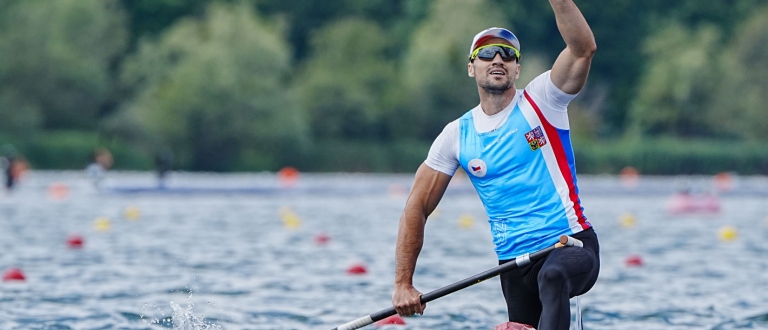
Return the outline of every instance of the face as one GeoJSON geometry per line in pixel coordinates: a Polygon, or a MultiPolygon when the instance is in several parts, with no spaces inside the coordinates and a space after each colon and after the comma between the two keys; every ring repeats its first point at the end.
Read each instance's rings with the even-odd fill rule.
{"type": "MultiPolygon", "coordinates": [[[[479,87],[491,94],[501,94],[514,87],[514,82],[518,79],[519,75],[520,66],[516,60],[508,62],[503,61],[500,54],[496,54],[492,61],[484,60],[477,58],[468,64],[468,75],[475,78],[479,87]]],[[[480,47],[490,44],[509,44],[502,39],[498,38],[493,38],[484,42],[480,47]]]]}

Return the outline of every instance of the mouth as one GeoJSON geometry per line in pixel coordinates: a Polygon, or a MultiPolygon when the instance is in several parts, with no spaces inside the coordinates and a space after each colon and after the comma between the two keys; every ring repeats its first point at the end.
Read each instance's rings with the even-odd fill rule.
{"type": "Polygon", "coordinates": [[[504,76],[507,74],[505,70],[496,68],[498,69],[493,69],[489,71],[489,75],[495,75],[504,76]]]}

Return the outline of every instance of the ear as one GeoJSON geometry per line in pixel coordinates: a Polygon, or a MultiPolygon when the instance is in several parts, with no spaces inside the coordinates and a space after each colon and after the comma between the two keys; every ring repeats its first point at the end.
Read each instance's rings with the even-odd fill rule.
{"type": "Polygon", "coordinates": [[[520,74],[521,66],[522,65],[518,64],[515,67],[515,73],[514,77],[516,81],[518,79],[520,74]]]}
{"type": "Polygon", "coordinates": [[[467,65],[468,71],[468,76],[471,77],[475,77],[474,66],[472,62],[468,62],[468,67],[467,65]]]}

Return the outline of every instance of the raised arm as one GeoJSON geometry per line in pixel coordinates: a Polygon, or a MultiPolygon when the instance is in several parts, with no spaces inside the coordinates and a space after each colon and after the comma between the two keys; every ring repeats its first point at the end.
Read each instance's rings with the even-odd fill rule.
{"type": "Polygon", "coordinates": [[[441,199],[450,181],[450,176],[422,164],[416,172],[414,183],[400,219],[396,251],[396,263],[395,286],[392,299],[393,305],[400,315],[407,316],[422,313],[425,306],[420,303],[421,293],[414,288],[412,281],[417,259],[423,244],[424,232],[427,216],[432,213],[441,199]]]}
{"type": "Polygon", "coordinates": [[[554,11],[558,28],[566,44],[566,48],[560,54],[554,64],[550,76],[553,83],[562,91],[569,94],[576,94],[581,90],[586,82],[592,59],[597,47],[594,36],[588,24],[578,8],[572,0],[549,0],[554,11]]]}

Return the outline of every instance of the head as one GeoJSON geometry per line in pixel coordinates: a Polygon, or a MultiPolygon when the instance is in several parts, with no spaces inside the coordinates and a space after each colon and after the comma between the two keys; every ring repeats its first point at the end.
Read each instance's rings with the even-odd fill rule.
{"type": "Polygon", "coordinates": [[[503,28],[490,28],[478,33],[474,38],[470,50],[468,68],[468,75],[475,78],[479,87],[491,94],[502,94],[514,87],[514,83],[518,79],[520,70],[519,60],[520,52],[519,53],[520,46],[519,42],[515,35],[503,28]]]}

